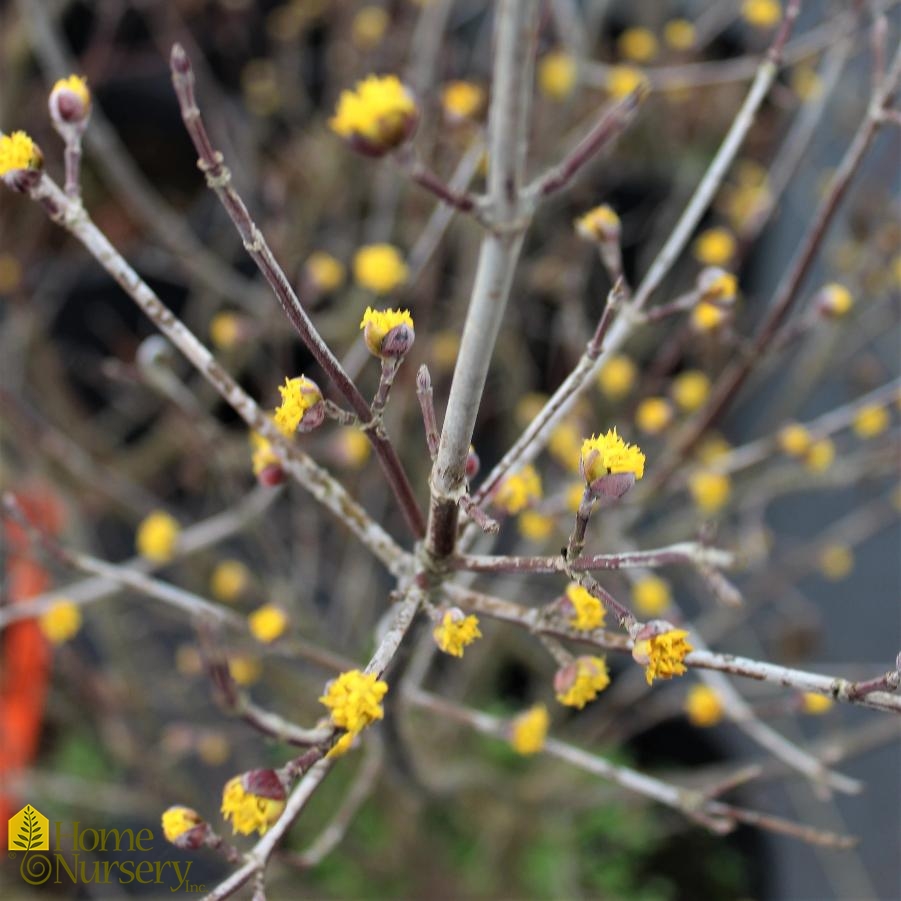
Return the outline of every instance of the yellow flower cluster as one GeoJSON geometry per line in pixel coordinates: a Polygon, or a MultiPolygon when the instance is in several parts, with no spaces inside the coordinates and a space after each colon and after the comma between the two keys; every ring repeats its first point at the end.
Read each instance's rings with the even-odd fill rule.
{"type": "Polygon", "coordinates": [[[734,256],[736,249],[736,240],[730,231],[722,227],[715,227],[702,232],[695,241],[693,247],[693,252],[696,259],[703,264],[713,266],[722,266],[728,263],[734,256]]]}
{"type": "Polygon", "coordinates": [[[685,19],[672,19],[665,24],[663,32],[664,40],[669,47],[675,50],[684,51],[692,48],[696,39],[696,31],[693,23],[685,19]]]}
{"type": "Polygon", "coordinates": [[[561,704],[581,709],[609,685],[610,680],[605,658],[593,656],[583,656],[577,658],[570,664],[557,672],[555,679],[556,698],[561,704]]]}
{"type": "Polygon", "coordinates": [[[52,606],[40,616],[39,625],[42,634],[54,645],[61,644],[72,639],[77,633],[81,627],[82,619],[80,608],[72,601],[65,598],[54,602],[52,606]]]}
{"type": "Polygon", "coordinates": [[[658,576],[650,575],[641,578],[634,583],[632,589],[632,598],[636,608],[643,616],[654,617],[660,615],[668,608],[671,602],[671,590],[668,582],[658,576]]]}
{"type": "Polygon", "coordinates": [[[352,670],[342,674],[328,683],[325,694],[319,698],[319,702],[331,710],[331,724],[353,734],[359,733],[373,722],[382,719],[384,714],[381,702],[388,689],[387,683],[378,679],[376,673],[364,673],[359,670],[352,670]]]}
{"type": "Polygon", "coordinates": [[[687,670],[683,662],[685,656],[694,649],[686,640],[688,633],[680,629],[671,629],[659,634],[652,634],[647,638],[636,640],[633,650],[633,656],[640,662],[644,662],[646,666],[646,679],[649,686],[656,679],[667,679],[684,674],[687,670]]]}
{"type": "Polygon", "coordinates": [[[563,100],[571,94],[576,84],[577,72],[576,61],[572,56],[563,51],[552,51],[542,57],[538,63],[537,72],[537,79],[539,88],[542,94],[554,100],[563,100]]]}
{"type": "Polygon", "coordinates": [[[273,604],[265,604],[256,610],[248,616],[248,625],[252,635],[259,641],[267,644],[273,642],[285,632],[288,624],[288,618],[282,609],[273,604]]]}
{"type": "Polygon", "coordinates": [[[383,243],[363,246],[356,253],[353,260],[354,278],[359,285],[378,294],[387,294],[406,282],[408,275],[408,269],[398,249],[392,245],[383,243]]]}
{"type": "Polygon", "coordinates": [[[268,439],[256,431],[251,431],[250,440],[252,452],[252,467],[254,474],[259,477],[267,470],[277,471],[281,468],[280,460],[268,439]]]}
{"type": "Polygon", "coordinates": [[[888,428],[890,421],[889,412],[885,407],[877,404],[866,404],[857,411],[853,421],[853,431],[860,439],[868,439],[879,435],[888,428]]]}
{"type": "Polygon", "coordinates": [[[315,251],[306,259],[305,268],[307,275],[317,289],[323,292],[332,292],[341,287],[345,278],[345,267],[337,258],[323,251],[315,251]]]}
{"type": "Polygon", "coordinates": [[[564,421],[554,428],[548,440],[548,452],[564,467],[572,471],[579,471],[580,450],[582,441],[581,434],[577,425],[571,421],[564,421]]]}
{"type": "Polygon", "coordinates": [[[626,97],[639,88],[648,88],[648,79],[640,69],[627,65],[618,65],[611,67],[607,75],[606,84],[607,90],[614,98],[621,99],[626,97]]]}
{"type": "Polygon", "coordinates": [[[602,204],[590,210],[575,220],[574,226],[577,233],[583,240],[600,242],[607,241],[618,241],[621,233],[621,222],[619,217],[612,207],[606,204],[602,204]]]}
{"type": "Polygon", "coordinates": [[[626,396],[633,388],[637,375],[637,370],[633,361],[625,355],[616,355],[611,357],[604,363],[597,376],[598,385],[602,393],[610,400],[618,400],[626,396]]]}
{"type": "Polygon", "coordinates": [[[813,692],[807,692],[802,694],[802,710],[806,713],[813,715],[820,715],[830,710],[833,705],[832,699],[824,695],[813,692]]]}
{"type": "Polygon", "coordinates": [[[440,622],[433,631],[433,636],[438,646],[443,652],[456,657],[462,657],[465,648],[483,635],[479,629],[479,619],[474,615],[465,615],[457,608],[453,608],[444,612],[440,622]]]}
{"type": "Polygon", "coordinates": [[[167,563],[173,558],[180,532],[180,528],[175,518],[163,510],[155,510],[139,524],[136,535],[136,548],[139,554],[145,558],[156,563],[167,563]]]}
{"type": "Polygon", "coordinates": [[[540,752],[544,745],[549,726],[549,714],[544,704],[536,704],[528,710],[518,715],[512,722],[510,730],[510,742],[514,750],[521,755],[530,755],[540,752]]]}
{"type": "Polygon", "coordinates": [[[485,91],[479,85],[466,81],[451,81],[442,88],[441,99],[445,116],[449,122],[456,123],[475,118],[480,112],[485,100],[485,91]]]}
{"type": "Polygon", "coordinates": [[[649,29],[641,27],[631,27],[623,31],[617,40],[617,50],[622,57],[633,62],[644,63],[650,61],[658,54],[658,42],[656,37],[649,29]]]}
{"type": "Polygon", "coordinates": [[[86,106],[90,106],[91,100],[91,96],[85,77],[72,74],[66,78],[57,80],[53,86],[51,94],[60,91],[68,91],[74,93],[82,102],[86,106]]]}
{"type": "Polygon", "coordinates": [[[165,839],[171,843],[176,844],[187,833],[199,826],[204,825],[204,821],[196,811],[190,808],[182,806],[172,806],[162,813],[161,823],[165,839]]]}
{"type": "Polygon", "coordinates": [[[631,473],[638,479],[644,478],[645,455],[637,446],[626,443],[613,428],[605,433],[585,439],[582,444],[580,465],[583,476],[589,484],[608,474],[631,473]]]}
{"type": "Polygon", "coordinates": [[[803,457],[809,450],[813,442],[809,431],[802,425],[798,423],[788,423],[780,429],[777,435],[777,443],[781,451],[792,457],[803,457]]]}
{"type": "Polygon", "coordinates": [[[554,531],[556,523],[553,517],[534,510],[527,510],[522,511],[518,519],[518,528],[521,535],[528,540],[535,542],[545,541],[554,531]]]}
{"type": "Polygon", "coordinates": [[[262,835],[276,822],[284,810],[286,805],[284,789],[273,770],[256,770],[234,777],[226,783],[223,790],[221,811],[226,820],[231,821],[234,833],[248,835],[255,831],[262,835]]]}
{"type": "Polygon", "coordinates": [[[364,340],[370,352],[377,356],[382,354],[385,339],[391,331],[403,325],[412,332],[414,328],[414,323],[409,310],[391,309],[380,311],[367,307],[360,324],[360,329],[364,331],[364,340]]]}
{"type": "Polygon", "coordinates": [[[650,435],[658,434],[667,428],[673,419],[673,410],[666,398],[654,396],[643,399],[636,408],[635,417],[636,426],[644,433],[650,435]]]}
{"type": "Polygon", "coordinates": [[[713,471],[702,471],[692,474],[689,478],[689,490],[696,505],[702,513],[714,513],[721,509],[728,501],[731,493],[731,481],[727,475],[713,471]]]}
{"type": "Polygon", "coordinates": [[[37,146],[24,131],[16,131],[9,135],[0,135],[0,177],[10,172],[27,169],[37,169],[41,167],[43,159],[40,151],[37,146]]]}
{"type": "Polygon", "coordinates": [[[821,288],[817,294],[817,300],[820,311],[826,315],[835,318],[841,318],[847,315],[854,305],[854,298],[846,287],[838,283],[829,283],[821,288]]]}
{"type": "Polygon", "coordinates": [[[831,543],[823,547],[819,555],[819,568],[824,577],[832,581],[839,581],[847,577],[854,568],[854,557],[852,549],[846,545],[837,543],[831,543]]]}
{"type": "Polygon", "coordinates": [[[678,375],[673,381],[671,388],[671,394],[678,407],[685,412],[693,412],[703,405],[710,393],[711,385],[709,377],[703,372],[699,370],[686,370],[678,375]]]}
{"type": "Polygon", "coordinates": [[[274,419],[275,425],[287,437],[291,437],[305,419],[309,425],[318,425],[323,420],[321,415],[307,415],[310,411],[317,407],[323,400],[318,384],[303,376],[288,379],[286,376],[285,384],[278,389],[282,399],[281,403],[275,410],[274,419]]]}
{"type": "Polygon", "coordinates": [[[229,603],[236,601],[247,588],[250,582],[250,572],[246,565],[240,561],[233,559],[227,559],[218,563],[212,572],[210,579],[210,589],[213,596],[219,600],[229,603]]]}
{"type": "Polygon", "coordinates": [[[517,472],[509,475],[502,481],[493,498],[493,503],[498,507],[513,515],[519,514],[530,505],[542,497],[542,487],[541,478],[533,466],[527,465],[517,472]]]}
{"type": "Polygon", "coordinates": [[[606,611],[601,601],[583,587],[574,581],[567,586],[565,595],[567,606],[571,606],[573,613],[568,619],[569,623],[576,629],[583,631],[591,631],[604,625],[606,611]]]}
{"type": "Polygon", "coordinates": [[[383,8],[373,5],[366,5],[354,17],[351,28],[352,40],[357,47],[365,50],[377,46],[382,40],[390,22],[388,14],[383,8]]]}
{"type": "Polygon", "coordinates": [[[700,685],[691,687],[686,698],[684,708],[689,720],[693,725],[704,728],[713,726],[720,722],[723,716],[723,703],[716,691],[706,686],[700,685]]]}
{"type": "Polygon", "coordinates": [[[351,141],[354,145],[364,152],[381,155],[396,147],[410,136],[417,120],[418,110],[412,94],[394,75],[381,77],[370,75],[356,85],[353,91],[342,91],[335,114],[330,120],[330,127],[340,136],[351,141]]]}
{"type": "Polygon", "coordinates": [[[780,21],[782,13],[780,0],[744,0],[741,10],[742,17],[752,26],[761,29],[771,28],[780,21]]]}

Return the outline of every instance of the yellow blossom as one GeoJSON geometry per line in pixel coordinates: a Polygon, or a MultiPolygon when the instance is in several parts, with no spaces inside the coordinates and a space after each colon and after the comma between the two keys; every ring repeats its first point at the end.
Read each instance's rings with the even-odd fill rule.
{"type": "Polygon", "coordinates": [[[572,471],[578,471],[581,445],[581,435],[578,427],[571,421],[564,421],[555,427],[552,431],[548,441],[548,449],[550,454],[565,468],[572,471]]]}
{"type": "Polygon", "coordinates": [[[532,465],[527,465],[517,472],[510,474],[503,479],[493,497],[493,504],[511,514],[515,516],[542,497],[542,485],[540,476],[532,465]]]}
{"type": "Polygon", "coordinates": [[[51,96],[59,92],[66,91],[76,95],[85,107],[89,109],[91,102],[91,94],[85,77],[72,74],[66,78],[60,79],[55,82],[51,91],[51,96]]]}
{"type": "Polygon", "coordinates": [[[197,754],[201,761],[209,766],[219,766],[228,759],[231,749],[227,738],[221,731],[209,730],[200,735],[197,740],[196,747],[197,754]]]}
{"type": "Polygon", "coordinates": [[[580,467],[583,475],[589,485],[605,475],[631,473],[638,481],[644,477],[645,456],[638,446],[626,443],[613,427],[604,434],[593,435],[583,441],[581,450],[580,467]]]}
{"type": "Polygon", "coordinates": [[[474,615],[465,615],[457,608],[452,608],[444,612],[440,622],[433,630],[433,636],[438,646],[443,652],[456,657],[463,657],[464,648],[482,636],[478,626],[480,620],[474,615]]]}
{"type": "Polygon", "coordinates": [[[694,725],[700,727],[708,727],[718,724],[722,719],[724,710],[722,701],[716,691],[704,685],[697,685],[690,688],[686,698],[684,708],[690,722],[694,725]]]}
{"type": "Polygon", "coordinates": [[[694,256],[701,263],[711,266],[722,266],[728,263],[734,256],[736,249],[736,242],[734,236],[727,229],[720,227],[715,227],[702,232],[695,241],[693,247],[694,256]]]}
{"type": "MultiPolygon", "coordinates": [[[[403,349],[404,354],[412,342],[414,331],[414,323],[409,310],[391,309],[380,311],[367,307],[360,324],[360,329],[364,331],[364,340],[369,351],[376,356],[383,356],[387,354],[389,349],[386,344],[386,338],[392,333],[398,337],[398,346],[403,349]]],[[[392,356],[398,355],[392,352],[392,356]]]]}
{"type": "Polygon", "coordinates": [[[606,80],[606,86],[608,91],[614,98],[621,99],[626,97],[639,88],[647,88],[648,84],[646,76],[640,69],[626,65],[610,66],[606,80]]]}
{"type": "Polygon", "coordinates": [[[577,234],[585,240],[601,242],[606,241],[618,241],[621,233],[621,221],[617,213],[608,204],[602,204],[591,209],[575,220],[574,225],[577,234]]]}
{"type": "Polygon", "coordinates": [[[697,289],[700,295],[700,299],[711,303],[730,304],[735,300],[738,292],[738,283],[735,275],[718,267],[708,266],[700,272],[697,281],[697,289]]]}
{"type": "Polygon", "coordinates": [[[633,388],[637,375],[636,366],[630,358],[624,355],[616,355],[609,358],[602,366],[597,377],[600,390],[608,399],[617,400],[626,396],[633,388]]]}
{"type": "Polygon", "coordinates": [[[646,666],[646,679],[649,686],[656,679],[667,679],[684,674],[687,670],[683,662],[685,656],[694,649],[687,640],[687,632],[680,629],[670,629],[659,634],[652,634],[646,638],[639,638],[634,642],[633,657],[646,666]]]}
{"type": "Polygon", "coordinates": [[[288,623],[288,618],[284,611],[277,606],[270,603],[262,606],[248,616],[248,626],[253,636],[262,643],[271,643],[281,636],[286,630],[288,623]]]}
{"type": "Polygon", "coordinates": [[[510,729],[510,742],[514,750],[521,755],[530,755],[540,752],[544,745],[549,726],[549,714],[544,704],[536,704],[513,719],[510,729]]]}
{"type": "Polygon", "coordinates": [[[535,542],[540,542],[545,540],[553,534],[555,527],[555,521],[553,517],[531,510],[524,510],[518,518],[518,528],[521,535],[528,540],[535,542]]]}
{"type": "Polygon", "coordinates": [[[699,471],[689,477],[689,489],[695,503],[699,510],[705,513],[713,513],[721,509],[728,501],[731,491],[731,482],[727,475],[712,471],[699,471]]]}
{"type": "Polygon", "coordinates": [[[59,645],[72,639],[80,629],[82,622],[81,610],[73,601],[66,599],[58,599],[39,617],[39,626],[42,633],[52,644],[59,645]]]}
{"type": "Polygon", "coordinates": [[[331,724],[352,734],[358,733],[375,721],[382,719],[384,714],[381,702],[388,689],[387,683],[378,679],[376,673],[364,673],[359,670],[352,670],[342,674],[327,684],[325,694],[319,698],[319,702],[331,710],[331,724]]]}
{"type": "Polygon", "coordinates": [[[345,266],[335,257],[324,251],[314,251],[307,259],[304,265],[307,275],[317,289],[323,292],[334,292],[343,285],[345,278],[345,266]]]}
{"type": "Polygon", "coordinates": [[[392,245],[383,243],[363,246],[355,254],[353,262],[354,278],[360,286],[379,294],[385,294],[391,292],[407,281],[408,269],[398,249],[392,245]]]}
{"type": "Polygon", "coordinates": [[[284,789],[273,770],[256,770],[235,777],[228,781],[224,787],[222,796],[221,811],[225,819],[231,821],[234,834],[249,835],[255,831],[262,835],[276,822],[284,810],[286,805],[284,789]]]}
{"type": "Polygon", "coordinates": [[[636,408],[635,417],[636,426],[644,433],[650,435],[656,435],[663,431],[672,422],[673,412],[670,404],[664,397],[649,397],[641,401],[636,408]]]}
{"type": "Polygon", "coordinates": [[[802,693],[802,710],[806,713],[814,715],[822,714],[830,710],[834,703],[831,698],[819,693],[811,692],[802,693]]]}
{"type": "Polygon", "coordinates": [[[179,842],[189,832],[199,826],[205,826],[204,820],[195,810],[182,806],[172,806],[162,813],[161,823],[164,836],[167,841],[174,844],[179,842]]]}
{"type": "Polygon", "coordinates": [[[576,61],[572,56],[563,51],[553,51],[542,57],[538,63],[537,76],[539,89],[546,96],[555,100],[562,100],[569,96],[575,87],[577,74],[576,61]]]}
{"type": "Polygon", "coordinates": [[[641,27],[632,27],[623,31],[617,40],[617,48],[619,53],[623,58],[633,62],[643,63],[651,60],[657,55],[658,49],[657,37],[648,29],[641,27]]]}
{"type": "Polygon", "coordinates": [[[451,123],[457,123],[477,117],[483,106],[485,99],[485,91],[479,85],[466,81],[451,81],[442,88],[441,99],[445,116],[451,123]]]}
{"type": "Polygon", "coordinates": [[[0,135],[0,177],[11,172],[28,169],[39,169],[43,161],[42,155],[38,147],[24,131],[16,131],[8,135],[4,134],[0,135]]]}
{"type": "Polygon", "coordinates": [[[685,51],[692,48],[696,39],[696,32],[693,23],[685,19],[678,18],[668,21],[665,25],[663,31],[664,40],[669,47],[675,50],[685,51]]]}
{"type": "Polygon", "coordinates": [[[568,622],[574,628],[581,631],[591,631],[604,625],[606,611],[599,599],[594,596],[578,583],[572,582],[566,587],[565,598],[573,612],[568,618],[568,622]]]}
{"type": "Polygon", "coordinates": [[[819,568],[824,577],[832,581],[839,581],[847,577],[854,568],[854,556],[851,548],[846,545],[833,542],[823,547],[819,555],[819,568]]]}
{"type": "Polygon", "coordinates": [[[250,440],[252,451],[252,468],[255,476],[260,476],[269,468],[280,468],[280,460],[268,439],[256,431],[251,431],[250,440]]]}
{"type": "Polygon", "coordinates": [[[242,318],[233,312],[219,312],[212,318],[209,329],[210,339],[214,347],[225,350],[235,347],[240,339],[242,331],[242,318]]]}
{"type": "Polygon", "coordinates": [[[745,21],[756,28],[763,29],[771,28],[780,21],[782,13],[780,0],[745,0],[742,4],[741,13],[745,21]]]}
{"type": "Polygon", "coordinates": [[[354,17],[351,27],[352,42],[361,49],[367,49],[377,46],[384,36],[390,21],[388,14],[383,8],[373,5],[367,5],[360,9],[354,17]]]}
{"type": "Polygon", "coordinates": [[[777,442],[781,452],[794,457],[803,457],[809,450],[812,444],[812,438],[807,428],[799,423],[788,423],[780,429],[777,435],[777,442]]]}
{"type": "Polygon", "coordinates": [[[861,439],[868,439],[879,435],[888,428],[890,421],[888,410],[884,406],[870,403],[863,406],[856,413],[853,422],[854,433],[861,439]]]}
{"type": "Polygon", "coordinates": [[[639,579],[632,585],[632,598],[636,608],[641,615],[648,617],[655,617],[665,612],[671,603],[671,590],[668,581],[654,575],[649,575],[639,579]]]}
{"type": "Polygon", "coordinates": [[[354,91],[342,90],[335,115],[329,120],[330,128],[365,153],[381,155],[402,143],[412,134],[418,115],[416,103],[410,91],[393,75],[381,77],[371,75],[357,83],[354,91]]]}
{"type": "Polygon", "coordinates": [[[819,473],[828,470],[834,461],[835,455],[835,447],[832,441],[828,438],[822,438],[812,444],[807,453],[804,460],[805,465],[810,471],[819,473]]]}
{"type": "Polygon", "coordinates": [[[227,559],[218,563],[211,574],[210,581],[210,589],[213,596],[219,600],[230,603],[238,599],[247,588],[250,582],[250,572],[246,565],[240,561],[232,559],[227,559]]]}
{"type": "Polygon", "coordinates": [[[558,702],[564,705],[582,709],[609,685],[610,680],[605,658],[596,656],[583,656],[575,659],[572,663],[558,671],[555,677],[554,685],[558,702]]]}
{"type": "Polygon", "coordinates": [[[704,373],[698,370],[688,370],[683,372],[674,379],[671,389],[672,397],[681,410],[692,413],[703,405],[709,395],[711,384],[709,377],[704,373]]]}
{"type": "Polygon", "coordinates": [[[821,288],[817,295],[819,309],[829,317],[840,318],[848,314],[854,305],[854,300],[849,290],[843,285],[836,283],[829,283],[821,288]]]}
{"type": "Polygon", "coordinates": [[[729,315],[728,311],[717,305],[702,300],[693,308],[691,318],[692,324],[697,331],[706,332],[712,331],[719,327],[729,315]]]}
{"type": "Polygon", "coordinates": [[[262,673],[262,665],[258,659],[249,655],[243,654],[229,656],[227,662],[229,673],[234,682],[241,686],[249,686],[258,681],[262,673]]]}
{"type": "Polygon", "coordinates": [[[136,535],[136,549],[141,556],[156,563],[165,563],[171,561],[174,555],[180,532],[180,528],[174,517],[162,510],[155,510],[139,524],[136,535]]]}
{"type": "Polygon", "coordinates": [[[361,468],[369,458],[371,453],[371,445],[365,434],[358,428],[351,426],[341,427],[336,436],[337,453],[341,462],[346,466],[355,469],[361,468]]]}
{"type": "Polygon", "coordinates": [[[303,376],[288,379],[286,376],[285,384],[278,389],[282,399],[281,404],[275,409],[274,420],[275,426],[288,438],[301,426],[306,430],[320,424],[324,416],[324,410],[321,405],[323,399],[318,384],[303,376]]]}

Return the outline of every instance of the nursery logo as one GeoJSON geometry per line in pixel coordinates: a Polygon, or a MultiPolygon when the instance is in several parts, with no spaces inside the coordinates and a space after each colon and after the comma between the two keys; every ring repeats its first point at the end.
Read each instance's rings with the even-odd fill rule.
{"type": "Polygon", "coordinates": [[[72,822],[71,828],[59,821],[52,823],[32,805],[28,804],[8,820],[8,856],[12,859],[22,856],[19,871],[23,880],[32,885],[55,884],[119,884],[168,885],[171,892],[182,890],[193,892],[205,891],[205,886],[192,883],[188,879],[192,861],[140,860],[137,855],[153,852],[154,835],[151,829],[103,829],[83,828],[79,821],[72,822]],[[109,859],[106,855],[113,853],[133,855],[135,857],[109,859]]]}

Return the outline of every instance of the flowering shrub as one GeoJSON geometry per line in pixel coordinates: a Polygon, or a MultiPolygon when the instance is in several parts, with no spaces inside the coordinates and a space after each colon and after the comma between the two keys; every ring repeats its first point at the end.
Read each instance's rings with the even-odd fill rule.
{"type": "MultiPolygon", "coordinates": [[[[22,634],[63,672],[92,672],[147,695],[145,722],[71,691],[70,702],[155,791],[163,836],[182,850],[213,849],[224,867],[214,898],[290,885],[289,865],[324,879],[323,862],[353,836],[370,795],[388,836],[409,844],[382,864],[412,880],[426,842],[404,824],[407,792],[453,806],[487,778],[503,787],[478,803],[514,811],[476,818],[487,849],[550,841],[544,820],[591,805],[632,820],[609,836],[639,836],[617,870],[586,855],[576,823],[545,893],[637,897],[643,854],[692,827],[719,837],[743,823],[842,853],[855,843],[811,814],[812,799],[861,789],[844,764],[867,744],[887,741],[880,718],[901,712],[888,601],[898,568],[833,604],[826,589],[876,567],[864,544],[897,518],[898,361],[885,345],[897,314],[901,236],[880,186],[878,143],[899,124],[898,10],[838,9],[753,0],[691,20],[681,4],[634,4],[625,23],[589,12],[592,5],[510,0],[481,4],[431,3],[227,5],[230,24],[262,25],[273,53],[239,66],[204,28],[200,10],[185,13],[200,48],[173,47],[167,75],[201,174],[175,161],[168,174],[198,191],[191,203],[135,165],[110,135],[105,52],[85,53],[80,70],[41,89],[49,108],[23,102],[0,145],[3,204],[21,223],[0,251],[0,289],[11,298],[3,335],[11,362],[0,408],[12,424],[3,511],[16,538],[7,567],[12,602],[0,608],[4,637],[22,634]],[[701,743],[743,732],[742,758],[675,771],[667,752],[637,764],[629,742],[657,728],[678,728],[701,743]],[[87,351],[53,323],[67,272],[85,267],[118,295],[108,310],[79,310],[87,351]],[[812,792],[800,820],[774,815],[754,790],[763,761],[812,792]],[[67,509],[69,528],[50,528],[32,509],[36,483],[67,509]],[[818,170],[819,120],[846,149],[833,172],[818,170]],[[865,102],[842,83],[853,53],[872,64],[865,102]],[[791,720],[820,714],[829,753],[791,720]],[[866,621],[867,658],[844,649],[844,637],[866,621]],[[637,797],[672,817],[657,835],[637,797]],[[192,754],[210,778],[175,778],[192,754]],[[616,785],[625,802],[594,793],[597,780],[616,785]],[[147,762],[133,748],[160,733],[147,762]],[[814,641],[831,663],[804,662],[814,641]],[[743,800],[720,797],[747,781],[743,800]]],[[[41,718],[25,664],[2,672],[0,716],[41,718]]],[[[66,54],[59,27],[31,28],[40,64],[66,54]]],[[[32,739],[0,759],[0,776],[44,764],[32,739]]],[[[659,897],[676,896],[676,874],[659,871],[659,897]]],[[[501,894],[532,891],[520,882],[491,884],[501,894]]],[[[365,894],[365,874],[336,893],[365,894]]],[[[148,31],[164,39],[149,3],[148,31]]]]}

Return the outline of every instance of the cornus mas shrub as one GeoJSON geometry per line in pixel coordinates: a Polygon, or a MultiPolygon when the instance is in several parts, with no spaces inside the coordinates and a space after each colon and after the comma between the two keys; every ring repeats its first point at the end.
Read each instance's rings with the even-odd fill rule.
{"type": "MultiPolygon", "coordinates": [[[[849,618],[859,590],[837,605],[817,599],[826,581],[854,583],[856,548],[896,524],[899,381],[884,343],[897,318],[901,231],[878,184],[885,138],[898,141],[898,17],[880,6],[750,2],[685,18],[661,3],[600,15],[588,4],[430,2],[384,6],[284,4],[264,14],[273,56],[241,67],[243,101],[266,148],[251,162],[215,74],[192,41],[171,46],[172,95],[207,189],[195,220],[174,211],[166,189],[133,167],[80,68],[50,84],[48,111],[23,103],[0,143],[4,217],[24,224],[0,251],[0,284],[10,297],[6,344],[37,334],[7,367],[1,410],[11,425],[4,488],[10,598],[0,610],[5,649],[36,641],[64,672],[120,673],[153,711],[96,710],[76,693],[73,706],[127,736],[100,750],[118,775],[153,790],[153,814],[166,841],[212,862],[206,897],[360,896],[372,875],[360,850],[366,824],[388,840],[386,897],[425,893],[435,872],[459,895],[681,897],[677,875],[653,855],[680,832],[722,837],[743,825],[845,855],[857,839],[808,802],[799,816],[761,804],[752,789],[763,776],[792,780],[820,805],[864,787],[844,769],[860,751],[898,738],[882,724],[901,711],[901,657],[842,654],[841,632],[855,626],[887,634],[897,626],[897,566],[887,560],[879,601],[849,618]],[[50,322],[43,265],[76,258],[145,318],[84,317],[103,345],[91,416],[66,380],[82,364],[50,322]],[[411,836],[408,820],[424,802],[443,812],[474,804],[481,857],[467,864],[425,835],[411,836]],[[688,748],[741,736],[717,765],[658,746],[650,760],[634,760],[632,738],[662,728],[688,748]],[[795,191],[837,106],[843,122],[834,166],[807,195],[795,191]],[[325,81],[301,92],[280,67],[317,45],[325,81]],[[34,511],[34,497],[49,495],[69,520],[61,530],[34,511]],[[833,660],[821,667],[801,658],[818,631],[833,660]],[[866,67],[867,97],[847,97],[842,77],[866,67]],[[809,519],[812,502],[823,507],[806,538],[784,523],[809,519]]],[[[25,664],[0,670],[2,730],[47,717],[25,664]]],[[[52,69],[67,52],[51,12],[25,3],[22,18],[40,64],[52,69]]],[[[0,772],[15,779],[44,766],[37,746],[11,740],[0,772]]],[[[172,29],[148,13],[148,30],[165,43],[172,29]]],[[[232,25],[263,14],[233,3],[232,25]]]]}

